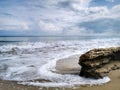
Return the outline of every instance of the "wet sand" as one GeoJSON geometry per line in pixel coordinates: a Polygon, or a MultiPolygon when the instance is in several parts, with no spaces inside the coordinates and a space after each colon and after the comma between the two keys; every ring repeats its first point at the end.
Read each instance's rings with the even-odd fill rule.
{"type": "Polygon", "coordinates": [[[114,71],[113,71],[109,73],[109,77],[111,78],[111,81],[103,85],[96,86],[88,87],[82,87],[79,89],[76,90],[120,90],[120,70],[116,70],[114,71]]]}
{"type": "Polygon", "coordinates": [[[70,88],[60,88],[62,87],[50,88],[43,87],[29,86],[19,85],[15,82],[9,81],[4,81],[0,80],[0,90],[120,90],[120,70],[114,70],[116,71],[112,71],[109,75],[110,79],[111,77],[111,82],[107,83],[103,85],[93,86],[81,86],[74,88],[76,87],[70,88]]]}
{"type": "MultiPolygon", "coordinates": [[[[17,82],[10,81],[0,80],[0,90],[120,90],[120,70],[117,70],[113,71],[109,73],[109,77],[111,78],[111,81],[103,85],[89,86],[90,85],[86,86],[80,86],[68,88],[62,87],[53,87],[49,88],[45,87],[32,86],[28,86],[22,85],[17,84],[17,82]]],[[[72,64],[70,63],[65,63],[67,62],[61,63],[61,61],[57,61],[60,62],[56,64],[56,69],[58,69],[59,73],[63,73],[64,72],[61,72],[65,70],[59,66],[64,65],[61,67],[64,67],[66,72],[67,69],[67,73],[72,72],[72,69],[74,72],[75,68],[77,73],[78,69],[80,69],[79,66],[74,67],[70,67],[74,65],[73,64],[78,64],[76,63],[72,63],[72,64]],[[65,65],[70,64],[67,66],[65,65]]],[[[77,56],[72,56],[74,57],[63,59],[66,61],[70,60],[74,60],[77,59],[77,61],[79,57],[77,56]]]]}

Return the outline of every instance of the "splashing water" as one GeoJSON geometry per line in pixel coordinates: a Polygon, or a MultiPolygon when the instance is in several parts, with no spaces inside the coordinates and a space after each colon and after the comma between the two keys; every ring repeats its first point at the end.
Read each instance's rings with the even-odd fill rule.
{"type": "Polygon", "coordinates": [[[69,86],[80,85],[91,84],[89,85],[98,84],[102,84],[107,82],[111,80],[107,77],[102,78],[104,79],[93,80],[95,79],[88,79],[81,77],[77,75],[65,74],[60,74],[51,72],[52,69],[56,69],[55,68],[56,61],[62,58],[68,57],[72,55],[78,54],[80,55],[91,49],[96,48],[103,48],[115,46],[120,46],[120,39],[118,38],[116,39],[102,39],[84,40],[64,41],[51,41],[31,42],[22,42],[10,44],[4,44],[0,46],[0,79],[7,80],[11,80],[18,81],[20,85],[21,84],[28,85],[43,86],[48,87],[52,87],[69,86]],[[42,81],[34,81],[36,80],[44,80],[42,81]]]}

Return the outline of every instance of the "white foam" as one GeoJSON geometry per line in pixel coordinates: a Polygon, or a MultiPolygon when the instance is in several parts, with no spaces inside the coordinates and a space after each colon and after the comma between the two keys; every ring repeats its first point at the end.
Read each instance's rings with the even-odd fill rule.
{"type": "Polygon", "coordinates": [[[91,85],[96,84],[102,84],[110,81],[111,80],[107,77],[106,77],[102,79],[95,80],[93,79],[89,79],[83,78],[78,75],[76,75],[64,74],[64,75],[51,72],[51,70],[55,69],[56,61],[62,58],[68,57],[72,55],[78,54],[80,55],[91,49],[96,48],[102,48],[116,46],[120,46],[120,39],[116,38],[118,39],[102,39],[86,40],[88,41],[83,40],[77,41],[58,41],[42,42],[31,43],[33,42],[26,43],[22,42],[21,43],[2,45],[0,48],[0,53],[1,51],[0,58],[0,62],[1,60],[0,67],[0,79],[7,80],[24,81],[19,83],[29,85],[52,87],[61,86],[67,86],[82,85],[87,84],[91,85]],[[33,80],[36,79],[43,79],[51,81],[52,82],[29,82],[29,80],[33,80]],[[13,53],[7,53],[15,50],[12,49],[14,48],[16,50],[14,51],[18,53],[17,54],[13,53]]]}
{"type": "MultiPolygon", "coordinates": [[[[68,82],[41,82],[43,83],[39,82],[18,82],[18,84],[29,85],[37,86],[46,87],[73,87],[83,85],[100,85],[106,83],[110,81],[110,78],[109,77],[105,77],[102,79],[95,80],[91,79],[86,79],[80,77],[78,77],[82,79],[80,81],[68,82]]],[[[71,76],[71,78],[72,78],[72,77],[71,76]]]]}
{"type": "MultiPolygon", "coordinates": [[[[97,85],[106,83],[110,81],[110,78],[109,77],[105,77],[102,79],[96,79],[98,80],[94,79],[89,79],[81,77],[78,75],[72,75],[68,74],[64,75],[51,72],[51,69],[55,69],[55,65],[57,60],[60,60],[58,59],[51,61],[43,66],[39,69],[39,73],[42,78],[45,79],[52,81],[53,82],[49,82],[43,83],[39,82],[35,83],[37,82],[22,82],[22,84],[32,85],[39,86],[53,87],[60,86],[58,87],[62,86],[61,87],[65,86],[69,86],[82,85],[88,85],[86,84],[93,85],[97,85]]],[[[67,54],[64,58],[69,57],[67,54]]]]}

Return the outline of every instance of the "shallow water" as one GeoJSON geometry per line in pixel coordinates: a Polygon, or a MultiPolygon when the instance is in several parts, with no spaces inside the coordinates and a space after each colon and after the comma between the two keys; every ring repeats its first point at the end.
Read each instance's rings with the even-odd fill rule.
{"type": "Polygon", "coordinates": [[[98,39],[100,38],[94,39],[96,38],[88,39],[68,40],[60,40],[62,39],[57,40],[53,40],[48,39],[44,40],[37,41],[39,40],[34,41],[35,37],[33,40],[24,41],[25,39],[23,41],[19,40],[14,42],[7,42],[8,39],[6,39],[2,38],[2,41],[0,45],[0,79],[7,80],[11,80],[18,81],[19,84],[30,85],[40,86],[51,87],[56,87],[69,86],[80,85],[91,84],[89,85],[97,84],[101,84],[109,81],[111,80],[107,77],[104,77],[106,78],[96,80],[92,79],[88,79],[81,77],[77,75],[65,74],[64,75],[56,73],[51,72],[51,70],[55,69],[55,67],[56,61],[62,58],[69,57],[69,56],[78,54],[80,55],[91,49],[96,48],[103,48],[115,46],[120,46],[120,38],[104,38],[98,39]],[[37,79],[38,80],[44,80],[43,82],[35,81],[33,81],[37,79]]]}

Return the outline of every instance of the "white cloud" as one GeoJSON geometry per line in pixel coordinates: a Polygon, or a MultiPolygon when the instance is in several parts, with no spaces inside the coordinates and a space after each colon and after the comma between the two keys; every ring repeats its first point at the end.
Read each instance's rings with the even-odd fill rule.
{"type": "Polygon", "coordinates": [[[111,9],[111,14],[117,14],[118,16],[118,13],[120,17],[120,4],[115,6],[111,9]]]}
{"type": "Polygon", "coordinates": [[[90,3],[92,0],[45,0],[41,1],[43,3],[41,4],[45,4],[47,8],[48,7],[50,7],[48,6],[53,7],[62,2],[66,2],[69,3],[70,6],[74,8],[75,7],[77,9],[76,7],[80,7],[78,8],[83,7],[88,7],[90,3]]]}
{"type": "Polygon", "coordinates": [[[12,18],[13,19],[7,18],[0,18],[0,30],[29,30],[29,27],[27,22],[22,21],[12,18]]]}
{"type": "Polygon", "coordinates": [[[96,7],[83,8],[79,9],[80,10],[73,13],[76,13],[76,17],[78,17],[79,22],[82,22],[80,23],[84,22],[93,21],[99,19],[107,18],[108,19],[117,19],[118,18],[119,20],[120,16],[120,5],[115,5],[117,6],[112,7],[112,9],[108,9],[106,6],[96,7]]]}
{"type": "Polygon", "coordinates": [[[83,8],[87,8],[92,0],[70,0],[71,6],[73,9],[78,10],[82,9],[83,8]]]}
{"type": "MultiPolygon", "coordinates": [[[[37,22],[40,29],[47,33],[47,32],[56,33],[61,33],[63,29],[66,35],[99,35],[97,34],[104,35],[108,35],[111,33],[104,32],[104,31],[100,33],[95,32],[92,30],[86,29],[86,27],[77,27],[76,24],[86,22],[91,22],[95,20],[98,20],[106,18],[109,19],[116,19],[120,17],[119,10],[119,5],[114,6],[112,9],[110,9],[106,6],[102,6],[90,7],[89,6],[92,0],[55,0],[54,2],[54,0],[50,2],[50,0],[48,0],[47,4],[45,5],[44,6],[45,10],[39,13],[38,11],[38,13],[42,16],[38,17],[37,16],[37,20],[38,18],[42,19],[40,21],[38,20],[37,22]],[[56,4],[59,4],[61,2],[65,2],[69,3],[67,7],[66,5],[67,8],[60,7],[60,6],[56,4]]],[[[35,16],[34,18],[36,18],[35,16]]],[[[111,31],[112,33],[112,30],[111,31]]]]}
{"type": "Polygon", "coordinates": [[[23,30],[29,30],[29,27],[27,23],[26,22],[22,22],[21,24],[23,28],[23,30]]]}
{"type": "Polygon", "coordinates": [[[48,32],[59,32],[60,30],[60,28],[52,23],[48,22],[45,22],[41,20],[42,21],[38,21],[40,22],[38,23],[41,30],[48,32]]]}
{"type": "MultiPolygon", "coordinates": [[[[2,12],[5,12],[12,14],[14,18],[11,19],[10,17],[0,18],[0,28],[3,29],[7,29],[22,30],[20,29],[27,30],[31,29],[35,30],[42,31],[46,33],[54,33],[58,34],[62,32],[63,29],[65,31],[67,35],[69,34],[71,35],[76,34],[87,35],[88,33],[91,34],[98,34],[93,31],[94,30],[89,30],[82,26],[81,27],[77,26],[77,24],[85,22],[91,22],[96,20],[105,19],[103,18],[112,19],[120,19],[120,5],[117,5],[113,7],[111,9],[106,6],[93,6],[95,7],[90,6],[92,1],[93,0],[35,0],[33,3],[33,0],[29,0],[29,2],[26,0],[22,2],[21,2],[19,6],[15,5],[11,6],[13,8],[5,8],[5,10],[3,11],[2,12]]],[[[112,2],[116,0],[106,0],[112,2]]],[[[1,11],[1,9],[0,8],[0,13],[1,11]]],[[[97,22],[96,25],[97,27],[97,22]]]]}
{"type": "Polygon", "coordinates": [[[88,8],[84,8],[79,11],[80,14],[79,15],[82,15],[80,16],[82,17],[78,16],[82,23],[83,22],[88,21],[92,21],[97,19],[104,18],[108,16],[110,12],[109,11],[107,8],[108,7],[92,7],[88,8]],[[82,13],[83,14],[81,14],[81,13],[82,13]]]}
{"type": "Polygon", "coordinates": [[[105,0],[111,2],[115,2],[115,0],[105,0]]]}

